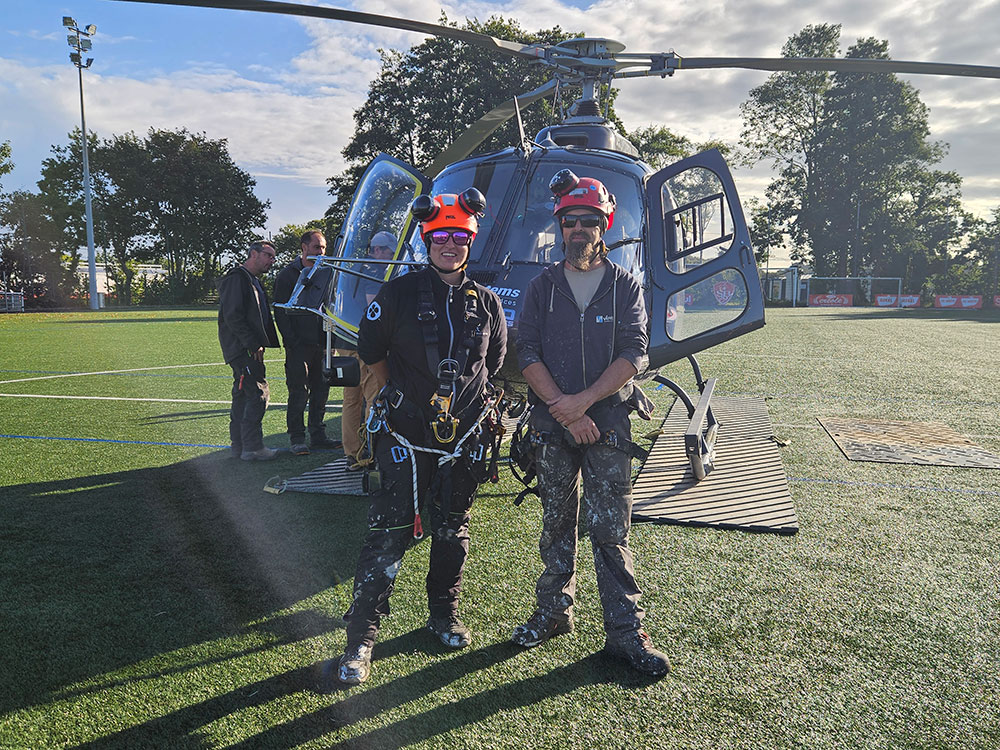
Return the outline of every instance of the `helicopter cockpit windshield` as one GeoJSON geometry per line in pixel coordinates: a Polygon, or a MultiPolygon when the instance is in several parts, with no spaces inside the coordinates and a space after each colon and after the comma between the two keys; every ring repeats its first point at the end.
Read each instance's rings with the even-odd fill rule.
{"type": "Polygon", "coordinates": [[[609,254],[610,259],[640,279],[643,277],[642,226],[643,204],[642,186],[637,177],[631,174],[579,163],[579,158],[571,162],[558,154],[543,156],[534,167],[525,189],[518,195],[505,242],[505,250],[510,252],[509,262],[546,265],[563,260],[561,235],[553,214],[554,199],[548,185],[555,172],[568,167],[580,175],[598,179],[616,196],[617,206],[612,225],[604,236],[605,243],[613,248],[609,254]]]}

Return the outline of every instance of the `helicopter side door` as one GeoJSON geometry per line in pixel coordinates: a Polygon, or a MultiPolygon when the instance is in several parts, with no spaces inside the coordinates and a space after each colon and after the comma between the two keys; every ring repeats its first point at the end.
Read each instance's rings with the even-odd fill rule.
{"type": "Polygon", "coordinates": [[[651,323],[649,353],[651,368],[656,368],[749,332],[764,325],[763,297],[757,268],[744,216],[730,172],[720,152],[713,149],[680,161],[650,176],[646,183],[646,197],[649,208],[649,266],[654,280],[649,289],[651,323]]]}
{"type": "Polygon", "coordinates": [[[378,155],[368,166],[355,192],[343,226],[335,244],[331,265],[335,268],[325,294],[326,309],[323,317],[332,322],[334,331],[343,339],[355,344],[361,318],[381,284],[405,271],[407,261],[411,260],[408,241],[416,225],[409,210],[413,199],[429,190],[432,182],[412,166],[383,153],[378,155]],[[391,261],[374,261],[369,254],[369,247],[376,234],[380,243],[386,241],[390,234],[394,245],[391,261]]]}

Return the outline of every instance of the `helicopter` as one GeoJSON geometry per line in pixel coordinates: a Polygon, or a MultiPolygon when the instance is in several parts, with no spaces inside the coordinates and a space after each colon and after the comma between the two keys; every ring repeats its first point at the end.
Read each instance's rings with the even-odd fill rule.
{"type": "MultiPolygon", "coordinates": [[[[331,384],[352,385],[355,377],[349,363],[330,356],[334,336],[356,344],[359,323],[368,306],[370,286],[427,263],[427,254],[409,209],[415,197],[460,192],[475,186],[486,198],[486,209],[470,252],[467,275],[493,290],[501,299],[512,344],[516,334],[521,301],[529,283],[546,266],[562,258],[549,182],[560,169],[600,180],[617,199],[614,220],[604,237],[610,259],[642,281],[649,320],[649,370],[644,375],[671,389],[684,404],[692,422],[684,438],[695,476],[701,480],[712,468],[713,446],[718,427],[710,403],[715,380],[703,377],[695,354],[764,326],[764,299],[747,223],[731,173],[719,150],[705,151],[656,171],[642,161],[636,148],[609,122],[610,95],[601,103],[598,95],[620,79],[654,76],[666,79],[683,70],[740,68],[767,71],[810,71],[903,73],[1000,78],[1000,67],[856,58],[681,57],[675,53],[627,53],[622,43],[606,38],[577,38],[554,44],[521,44],[473,31],[391,16],[269,0],[120,0],[134,2],[253,11],[327,19],[407,30],[460,40],[505,55],[529,59],[552,70],[552,80],[487,112],[442,152],[424,172],[385,153],[376,157],[364,172],[331,253],[303,271],[285,310],[320,315],[328,334],[328,366],[331,384]],[[571,86],[581,92],[564,118],[529,137],[521,124],[520,109],[571,86]],[[686,358],[691,362],[699,393],[697,403],[680,385],[656,373],[664,365],[686,358]],[[474,154],[479,145],[510,118],[518,118],[519,142],[497,152],[474,154]],[[379,261],[368,257],[369,243],[381,231],[397,239],[392,259],[379,261]]],[[[500,376],[512,383],[523,382],[514,357],[509,355],[500,376]]]]}

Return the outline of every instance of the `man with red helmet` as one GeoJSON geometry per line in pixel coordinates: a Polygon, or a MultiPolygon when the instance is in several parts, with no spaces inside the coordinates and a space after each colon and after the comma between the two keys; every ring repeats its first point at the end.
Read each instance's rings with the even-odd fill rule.
{"type": "Polygon", "coordinates": [[[382,617],[389,614],[388,601],[406,549],[423,535],[420,507],[428,511],[431,536],[430,564],[426,582],[429,611],[428,629],[446,646],[457,649],[471,644],[471,633],[457,616],[464,564],[468,553],[470,509],[477,484],[485,479],[491,464],[488,447],[497,442],[492,427],[501,393],[488,380],[500,370],[506,351],[506,322],[498,295],[467,277],[464,271],[486,199],[472,187],[464,193],[417,197],[411,208],[427,249],[429,268],[395,278],[384,284],[368,307],[359,328],[358,354],[372,369],[381,390],[367,422],[381,486],[371,497],[369,524],[357,565],[353,601],[346,615],[347,644],[336,674],[341,683],[361,684],[369,675],[371,654],[382,617]]]}
{"type": "Polygon", "coordinates": [[[536,584],[537,611],[513,632],[512,641],[528,649],[573,629],[573,610],[576,582],[577,527],[580,508],[578,485],[582,473],[583,493],[606,632],[605,651],[647,674],[661,675],[670,670],[667,656],[655,649],[641,625],[643,614],[628,541],[631,513],[630,411],[637,408],[648,419],[649,402],[632,381],[647,365],[647,318],[639,281],[608,259],[603,236],[614,220],[615,199],[600,181],[561,170],[549,185],[555,195],[554,213],[561,227],[565,260],[547,268],[529,285],[519,321],[517,345],[520,366],[531,390],[530,439],[534,447],[540,497],[543,508],[543,528],[539,546],[544,569],[536,584]]]}

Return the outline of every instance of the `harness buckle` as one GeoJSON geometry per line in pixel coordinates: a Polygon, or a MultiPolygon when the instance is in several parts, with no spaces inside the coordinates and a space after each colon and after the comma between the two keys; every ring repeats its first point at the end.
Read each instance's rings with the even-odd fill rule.
{"type": "Polygon", "coordinates": [[[457,434],[459,420],[446,413],[440,413],[431,423],[431,428],[435,438],[440,443],[445,444],[454,441],[457,434]]]}
{"type": "Polygon", "coordinates": [[[452,358],[447,358],[440,361],[437,370],[437,376],[439,381],[453,383],[457,381],[460,374],[458,361],[452,358]]]}
{"type": "Polygon", "coordinates": [[[387,400],[389,405],[394,409],[398,409],[402,403],[404,398],[404,393],[399,389],[397,388],[387,394],[387,400]]]}

